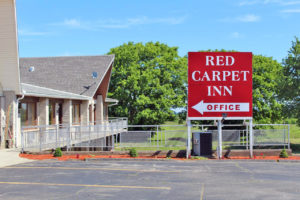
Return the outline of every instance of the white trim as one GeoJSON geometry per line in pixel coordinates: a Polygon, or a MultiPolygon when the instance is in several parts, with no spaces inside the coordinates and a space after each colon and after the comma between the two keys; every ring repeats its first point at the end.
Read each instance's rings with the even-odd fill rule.
{"type": "Polygon", "coordinates": [[[13,2],[14,18],[15,25],[14,26],[14,30],[16,42],[16,49],[17,65],[17,77],[18,81],[17,85],[18,83],[17,89],[18,87],[18,91],[15,91],[17,95],[18,94],[22,94],[21,85],[20,75],[19,62],[19,51],[18,34],[18,30],[17,15],[16,4],[16,0],[13,0],[13,2]]]}
{"type": "Polygon", "coordinates": [[[31,87],[40,88],[42,89],[51,91],[56,92],[60,94],[64,94],[61,96],[60,95],[56,96],[48,95],[47,94],[35,93],[27,92],[25,89],[25,96],[30,96],[45,97],[56,98],[71,99],[88,100],[89,100],[93,97],[83,96],[85,95],[80,95],[63,91],[53,89],[44,87],[36,86],[31,84],[21,83],[21,87],[23,85],[31,87]],[[66,95],[67,96],[62,96],[64,95],[66,95]],[[71,97],[72,96],[74,97],[71,97]]]}
{"type": "Polygon", "coordinates": [[[110,68],[111,66],[112,68],[112,63],[114,62],[115,56],[114,54],[113,57],[110,63],[109,62],[109,67],[107,68],[102,78],[99,82],[99,83],[94,92],[92,96],[93,97],[94,97],[99,87],[103,80],[106,75],[106,74],[110,68]]]}

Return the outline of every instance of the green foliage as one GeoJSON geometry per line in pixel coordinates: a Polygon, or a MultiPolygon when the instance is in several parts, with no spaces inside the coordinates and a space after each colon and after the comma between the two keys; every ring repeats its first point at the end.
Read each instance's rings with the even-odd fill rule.
{"type": "Polygon", "coordinates": [[[288,158],[288,154],[284,148],[280,153],[279,157],[282,158],[288,158]]]}
{"type": "Polygon", "coordinates": [[[136,149],[135,148],[131,148],[133,149],[130,149],[129,153],[131,157],[138,157],[138,153],[136,149]]]}
{"type": "Polygon", "coordinates": [[[299,39],[295,36],[295,41],[292,41],[292,46],[288,52],[288,54],[287,58],[283,60],[284,71],[284,75],[285,75],[283,82],[282,80],[281,96],[284,102],[286,103],[285,112],[287,115],[287,117],[296,117],[298,125],[300,126],[300,43],[299,39]]]}
{"type": "Polygon", "coordinates": [[[274,61],[271,57],[267,57],[259,55],[254,55],[253,58],[253,117],[257,123],[274,123],[282,120],[283,116],[282,108],[284,104],[280,103],[278,96],[280,92],[280,80],[282,79],[283,75],[282,65],[275,60],[274,61]]]}
{"type": "Polygon", "coordinates": [[[163,124],[166,120],[174,118],[175,113],[170,109],[185,106],[187,74],[187,58],[181,58],[178,54],[177,47],[170,47],[165,44],[149,42],[145,44],[129,42],[118,47],[110,49],[109,54],[115,54],[114,66],[111,77],[110,90],[109,96],[119,100],[119,104],[110,108],[110,112],[113,116],[124,117],[128,117],[130,124],[163,124]]]}
{"type": "Polygon", "coordinates": [[[56,148],[54,153],[53,156],[56,157],[62,157],[62,152],[61,148],[56,148]]]}

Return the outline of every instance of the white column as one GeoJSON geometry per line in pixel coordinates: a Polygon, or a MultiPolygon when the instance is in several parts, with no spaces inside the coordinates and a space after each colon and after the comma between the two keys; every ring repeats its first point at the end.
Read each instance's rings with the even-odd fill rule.
{"type": "Polygon", "coordinates": [[[0,132],[1,140],[0,149],[4,149],[5,147],[5,138],[4,140],[5,134],[5,120],[6,122],[5,113],[5,99],[4,97],[0,97],[0,132]]]}
{"type": "Polygon", "coordinates": [[[104,119],[103,114],[103,100],[102,95],[98,95],[97,97],[96,112],[96,119],[97,123],[103,124],[102,123],[104,119]]]}
{"type": "Polygon", "coordinates": [[[59,123],[59,103],[55,103],[55,124],[58,125],[59,123]]]}
{"type": "Polygon", "coordinates": [[[218,158],[221,159],[222,157],[222,121],[220,120],[218,120],[218,158]]]}
{"type": "Polygon", "coordinates": [[[63,117],[62,118],[62,122],[64,125],[68,124],[72,124],[72,100],[69,100],[65,99],[63,103],[62,109],[62,113],[63,117]]]}
{"type": "Polygon", "coordinates": [[[249,137],[250,143],[250,156],[252,159],[253,155],[253,121],[254,120],[250,119],[249,124],[249,131],[250,139],[249,137]]]}
{"type": "Polygon", "coordinates": [[[82,103],[80,105],[80,111],[81,125],[84,125],[85,126],[89,124],[89,102],[87,99],[86,101],[82,101],[82,103]]]}
{"type": "Polygon", "coordinates": [[[95,105],[93,101],[90,105],[91,106],[90,109],[91,116],[90,114],[91,119],[89,119],[91,123],[92,121],[94,124],[95,118],[95,111],[94,113],[95,105]]]}
{"type": "Polygon", "coordinates": [[[39,125],[47,125],[45,126],[49,125],[49,99],[47,98],[40,98],[39,105],[38,103],[39,109],[37,110],[39,110],[38,114],[39,118],[39,125]]]}

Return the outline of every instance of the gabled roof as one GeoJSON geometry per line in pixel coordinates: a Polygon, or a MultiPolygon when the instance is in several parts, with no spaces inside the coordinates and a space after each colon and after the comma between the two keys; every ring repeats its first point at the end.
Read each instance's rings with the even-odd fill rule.
{"type": "Polygon", "coordinates": [[[114,59],[114,55],[107,55],[103,56],[77,56],[55,57],[24,58],[20,58],[19,67],[20,65],[20,75],[21,83],[23,83],[44,88],[52,89],[65,92],[70,93],[77,95],[82,95],[86,97],[93,97],[99,86],[112,64],[114,59]],[[98,77],[94,79],[92,77],[92,72],[97,72],[98,77]],[[29,69],[32,65],[34,67],[34,71],[30,72],[29,69]]]}

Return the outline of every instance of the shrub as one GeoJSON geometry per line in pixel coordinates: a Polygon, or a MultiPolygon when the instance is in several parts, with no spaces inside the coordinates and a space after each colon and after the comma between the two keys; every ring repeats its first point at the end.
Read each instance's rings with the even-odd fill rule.
{"type": "Polygon", "coordinates": [[[54,153],[53,156],[56,157],[61,157],[62,155],[62,150],[60,148],[56,148],[54,153]]]}
{"type": "Polygon", "coordinates": [[[136,149],[134,148],[130,149],[130,152],[129,153],[131,157],[138,157],[138,153],[136,149]]]}
{"type": "Polygon", "coordinates": [[[288,154],[284,148],[280,153],[279,157],[282,158],[288,158],[288,154]]]}

